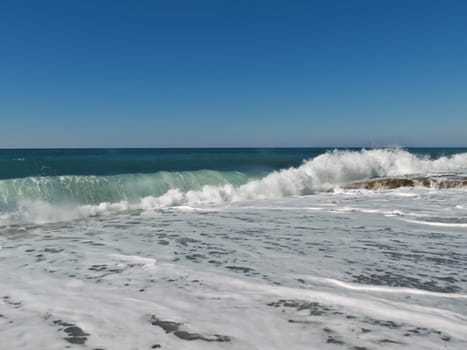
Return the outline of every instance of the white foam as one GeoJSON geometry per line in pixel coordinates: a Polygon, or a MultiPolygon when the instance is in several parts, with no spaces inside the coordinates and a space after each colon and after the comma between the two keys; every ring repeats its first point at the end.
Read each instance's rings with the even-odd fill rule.
{"type": "MultiPolygon", "coordinates": [[[[234,293],[231,297],[237,298],[246,295],[256,294],[259,297],[263,298],[268,295],[280,298],[314,301],[319,301],[329,305],[339,305],[344,307],[357,313],[362,313],[380,319],[392,320],[398,322],[405,322],[429,328],[436,327],[451,334],[462,339],[467,340],[467,335],[464,328],[467,327],[467,320],[462,314],[433,307],[429,307],[376,298],[371,296],[358,294],[352,295],[348,295],[340,293],[334,293],[313,289],[295,288],[280,286],[273,286],[266,284],[254,282],[229,276],[225,276],[203,272],[190,272],[190,278],[196,278],[208,283],[214,283],[223,287],[229,286],[234,290],[242,290],[242,296],[234,293]]],[[[175,267],[178,271],[180,267],[175,267]]],[[[165,267],[170,270],[168,265],[165,267]]],[[[212,296],[216,296],[215,292],[212,296]]]]}
{"type": "Polygon", "coordinates": [[[434,292],[412,288],[392,287],[349,283],[335,279],[325,278],[306,276],[298,276],[302,279],[322,283],[328,284],[340,287],[346,289],[355,291],[370,292],[384,293],[399,294],[408,294],[426,296],[446,298],[461,299],[467,299],[467,295],[463,294],[451,293],[444,293],[434,292]]]}
{"type": "MultiPolygon", "coordinates": [[[[135,201],[123,200],[115,203],[105,202],[95,205],[71,205],[67,206],[50,204],[41,200],[19,200],[17,211],[0,213],[0,226],[40,224],[63,221],[69,221],[91,216],[106,215],[131,210],[151,210],[173,206],[180,206],[184,208],[208,204],[215,204],[253,200],[268,200],[294,196],[307,195],[332,189],[337,189],[346,184],[371,178],[422,174],[426,176],[433,174],[451,172],[467,172],[467,153],[458,154],[433,160],[426,158],[419,158],[409,152],[398,149],[375,149],[377,150],[347,151],[335,151],[326,153],[305,162],[299,167],[273,172],[261,179],[253,180],[243,185],[235,186],[230,183],[218,186],[212,185],[206,185],[197,190],[184,191],[174,187],[161,196],[147,196],[135,201]]],[[[38,178],[34,180],[40,183],[47,180],[43,178],[38,178]]],[[[399,196],[413,195],[400,192],[395,192],[399,196]]],[[[93,176],[85,181],[96,181],[93,176]]]]}
{"type": "MultiPolygon", "coordinates": [[[[450,349],[463,350],[467,342],[466,288],[461,264],[424,259],[426,250],[441,259],[465,254],[465,235],[429,237],[431,230],[383,215],[397,210],[417,218],[425,214],[436,218],[465,200],[465,193],[439,191],[432,195],[421,189],[421,198],[388,197],[385,193],[377,192],[370,196],[355,196],[323,194],[264,202],[260,200],[217,205],[155,211],[145,211],[60,225],[32,228],[26,234],[0,235],[0,283],[1,297],[10,296],[13,306],[0,297],[2,346],[11,349],[63,349],[67,344],[65,331],[53,321],[60,320],[76,325],[90,334],[84,347],[114,349],[150,349],[153,344],[161,344],[163,349],[200,350],[209,349],[292,349],[297,350],[354,347],[392,347],[379,341],[386,339],[403,343],[412,349],[433,349],[448,345],[450,349]],[[347,283],[343,276],[369,276],[374,273],[417,277],[423,275],[436,286],[450,288],[457,293],[437,293],[417,289],[347,283]],[[182,340],[150,323],[152,314],[163,320],[183,323],[182,330],[206,335],[221,334],[231,337],[232,341],[225,343],[182,340]],[[306,304],[315,303],[323,314],[311,315],[309,311],[287,306],[271,307],[280,300],[306,304]],[[229,265],[254,269],[251,274],[228,268],[229,265]],[[406,331],[418,327],[426,329],[409,337],[405,336],[406,331]],[[216,211],[220,214],[199,215],[198,208],[216,211]],[[328,330],[332,330],[332,336],[345,344],[330,344],[328,330]],[[334,209],[342,207],[356,209],[338,214],[334,209]],[[187,258],[195,253],[201,256],[196,262],[187,258]],[[219,260],[219,265],[208,263],[210,259],[219,260]],[[372,330],[363,335],[362,327],[372,330]],[[398,324],[391,328],[389,320],[398,324]],[[364,209],[379,210],[374,213],[364,209]]],[[[436,232],[453,232],[452,228],[439,227],[436,232]]]]}
{"type": "Polygon", "coordinates": [[[399,192],[389,192],[389,194],[402,197],[416,197],[420,195],[415,193],[399,192]]]}
{"type": "Polygon", "coordinates": [[[431,226],[446,227],[467,227],[467,223],[449,223],[439,222],[425,221],[415,220],[403,219],[405,222],[418,224],[431,226]]]}
{"type": "Polygon", "coordinates": [[[156,259],[152,258],[148,258],[139,256],[134,256],[119,254],[111,254],[110,256],[112,259],[131,264],[138,265],[145,269],[152,270],[156,269],[155,268],[156,263],[156,259]]]}

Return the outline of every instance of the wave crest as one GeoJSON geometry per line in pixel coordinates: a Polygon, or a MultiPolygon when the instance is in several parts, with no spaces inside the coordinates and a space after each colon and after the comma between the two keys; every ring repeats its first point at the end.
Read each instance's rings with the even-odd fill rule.
{"type": "Polygon", "coordinates": [[[348,151],[334,150],[304,162],[301,166],[273,172],[260,179],[249,180],[245,174],[208,171],[175,173],[164,172],[148,175],[124,175],[105,177],[88,176],[84,177],[75,176],[51,178],[31,178],[0,181],[0,222],[0,226],[36,224],[73,220],[81,218],[131,210],[147,210],[179,205],[194,205],[254,200],[274,199],[299,195],[307,195],[342,187],[355,182],[384,177],[419,176],[426,177],[443,174],[467,174],[467,152],[437,159],[422,158],[400,149],[376,149],[374,150],[348,151]]]}

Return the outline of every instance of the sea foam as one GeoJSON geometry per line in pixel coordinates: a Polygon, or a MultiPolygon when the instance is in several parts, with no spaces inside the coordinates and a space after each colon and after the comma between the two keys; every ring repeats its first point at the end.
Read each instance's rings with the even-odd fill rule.
{"type": "Polygon", "coordinates": [[[354,182],[383,177],[418,176],[424,177],[467,173],[467,153],[433,159],[418,157],[404,150],[398,149],[375,149],[371,150],[349,151],[337,150],[328,152],[306,161],[299,167],[275,171],[260,179],[249,179],[247,175],[237,172],[202,171],[147,174],[133,174],[103,177],[91,176],[67,176],[0,180],[0,226],[38,224],[73,220],[90,216],[95,216],[131,210],[145,210],[184,205],[188,206],[254,200],[263,200],[305,195],[337,189],[354,182]]]}

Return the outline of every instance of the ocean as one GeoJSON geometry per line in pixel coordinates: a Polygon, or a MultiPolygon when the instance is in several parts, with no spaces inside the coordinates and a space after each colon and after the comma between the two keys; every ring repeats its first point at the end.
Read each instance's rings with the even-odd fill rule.
{"type": "Polygon", "coordinates": [[[269,349],[467,349],[467,148],[407,148],[346,149],[304,148],[263,149],[241,148],[237,149],[88,149],[0,150],[0,349],[6,349],[269,349]]]}

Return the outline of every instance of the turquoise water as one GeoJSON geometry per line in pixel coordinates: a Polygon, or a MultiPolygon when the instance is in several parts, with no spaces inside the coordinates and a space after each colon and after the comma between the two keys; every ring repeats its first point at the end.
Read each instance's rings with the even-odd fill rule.
{"type": "Polygon", "coordinates": [[[339,189],[355,182],[384,177],[425,177],[447,175],[456,177],[467,173],[467,149],[439,148],[399,149],[357,149],[283,148],[279,149],[98,149],[0,150],[0,225],[44,222],[63,221],[108,213],[185,205],[196,205],[206,203],[224,203],[254,200],[266,200],[314,194],[339,189]]]}

